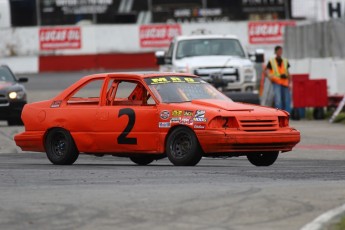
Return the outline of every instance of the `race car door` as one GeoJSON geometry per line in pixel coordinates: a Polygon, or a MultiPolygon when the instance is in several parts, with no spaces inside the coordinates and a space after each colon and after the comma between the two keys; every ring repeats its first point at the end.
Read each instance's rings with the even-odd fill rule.
{"type": "Polygon", "coordinates": [[[97,117],[97,127],[104,133],[98,133],[101,140],[100,150],[105,152],[124,153],[137,153],[141,152],[152,153],[156,152],[158,148],[158,114],[156,105],[154,100],[151,98],[146,89],[139,81],[131,80],[110,79],[106,92],[106,105],[100,107],[97,117]]]}

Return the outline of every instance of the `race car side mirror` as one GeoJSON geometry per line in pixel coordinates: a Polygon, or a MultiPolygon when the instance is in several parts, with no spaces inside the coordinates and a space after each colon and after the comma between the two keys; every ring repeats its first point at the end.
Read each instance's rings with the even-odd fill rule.
{"type": "Polygon", "coordinates": [[[159,65],[164,65],[165,63],[165,51],[156,51],[155,54],[156,60],[156,64],[159,65]]]}

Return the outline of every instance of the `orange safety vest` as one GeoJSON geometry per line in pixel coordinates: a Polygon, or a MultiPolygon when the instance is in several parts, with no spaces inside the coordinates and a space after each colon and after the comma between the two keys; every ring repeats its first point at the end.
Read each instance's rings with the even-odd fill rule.
{"type": "Polygon", "coordinates": [[[273,58],[269,60],[271,61],[270,62],[272,69],[270,69],[270,74],[273,75],[272,80],[272,82],[288,87],[289,85],[289,79],[287,78],[284,79],[279,76],[282,74],[288,75],[288,63],[287,59],[282,58],[282,63],[280,67],[279,67],[277,62],[275,58],[273,58]]]}

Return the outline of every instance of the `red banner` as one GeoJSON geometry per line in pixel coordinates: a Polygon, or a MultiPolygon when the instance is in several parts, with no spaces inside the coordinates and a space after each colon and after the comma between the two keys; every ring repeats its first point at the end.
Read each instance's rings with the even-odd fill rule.
{"type": "Polygon", "coordinates": [[[176,36],[181,35],[181,26],[178,24],[164,24],[160,25],[144,25],[140,26],[140,47],[143,48],[166,47],[168,47],[172,39],[176,36]]]}
{"type": "Polygon", "coordinates": [[[81,31],[80,27],[55,27],[53,28],[41,28],[39,31],[39,35],[40,49],[43,50],[70,49],[80,49],[81,47],[81,31]]]}
{"type": "Polygon", "coordinates": [[[293,21],[272,21],[270,22],[249,22],[248,25],[248,35],[249,39],[248,39],[250,44],[281,44],[283,43],[283,39],[284,29],[286,26],[295,26],[297,22],[293,21]]]}

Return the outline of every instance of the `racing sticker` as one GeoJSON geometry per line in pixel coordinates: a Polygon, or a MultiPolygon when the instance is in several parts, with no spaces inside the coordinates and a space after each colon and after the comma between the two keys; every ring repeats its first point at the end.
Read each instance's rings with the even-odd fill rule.
{"type": "Polygon", "coordinates": [[[194,125],[194,129],[205,129],[205,126],[203,125],[194,125]]]}
{"type": "Polygon", "coordinates": [[[192,119],[196,122],[207,122],[207,118],[201,117],[195,117],[192,119]]]}
{"type": "Polygon", "coordinates": [[[184,116],[193,116],[193,111],[185,110],[184,112],[184,116]]]}
{"type": "Polygon", "coordinates": [[[169,118],[170,114],[171,113],[167,110],[162,110],[164,111],[161,111],[160,115],[161,119],[165,120],[169,118]]]}
{"type": "Polygon", "coordinates": [[[198,78],[186,77],[175,76],[173,77],[156,77],[145,79],[146,83],[150,85],[160,84],[173,83],[198,83],[205,82],[198,78]]]}
{"type": "Polygon", "coordinates": [[[177,117],[178,116],[182,116],[182,112],[184,111],[178,110],[173,110],[172,112],[172,116],[177,117]]]}
{"type": "Polygon", "coordinates": [[[204,118],[206,113],[206,111],[204,110],[196,110],[195,117],[196,118],[204,118]]]}
{"type": "Polygon", "coordinates": [[[182,117],[180,123],[181,124],[192,125],[193,123],[193,119],[192,119],[188,117],[182,117]]]}
{"type": "Polygon", "coordinates": [[[60,107],[60,106],[62,102],[63,101],[59,100],[57,101],[53,101],[50,107],[52,108],[56,108],[60,107]]]}
{"type": "Polygon", "coordinates": [[[181,117],[174,117],[172,118],[171,118],[170,122],[173,123],[180,123],[181,121],[181,117]]]}
{"type": "Polygon", "coordinates": [[[171,126],[170,122],[159,122],[159,128],[169,128],[171,126]]]}

